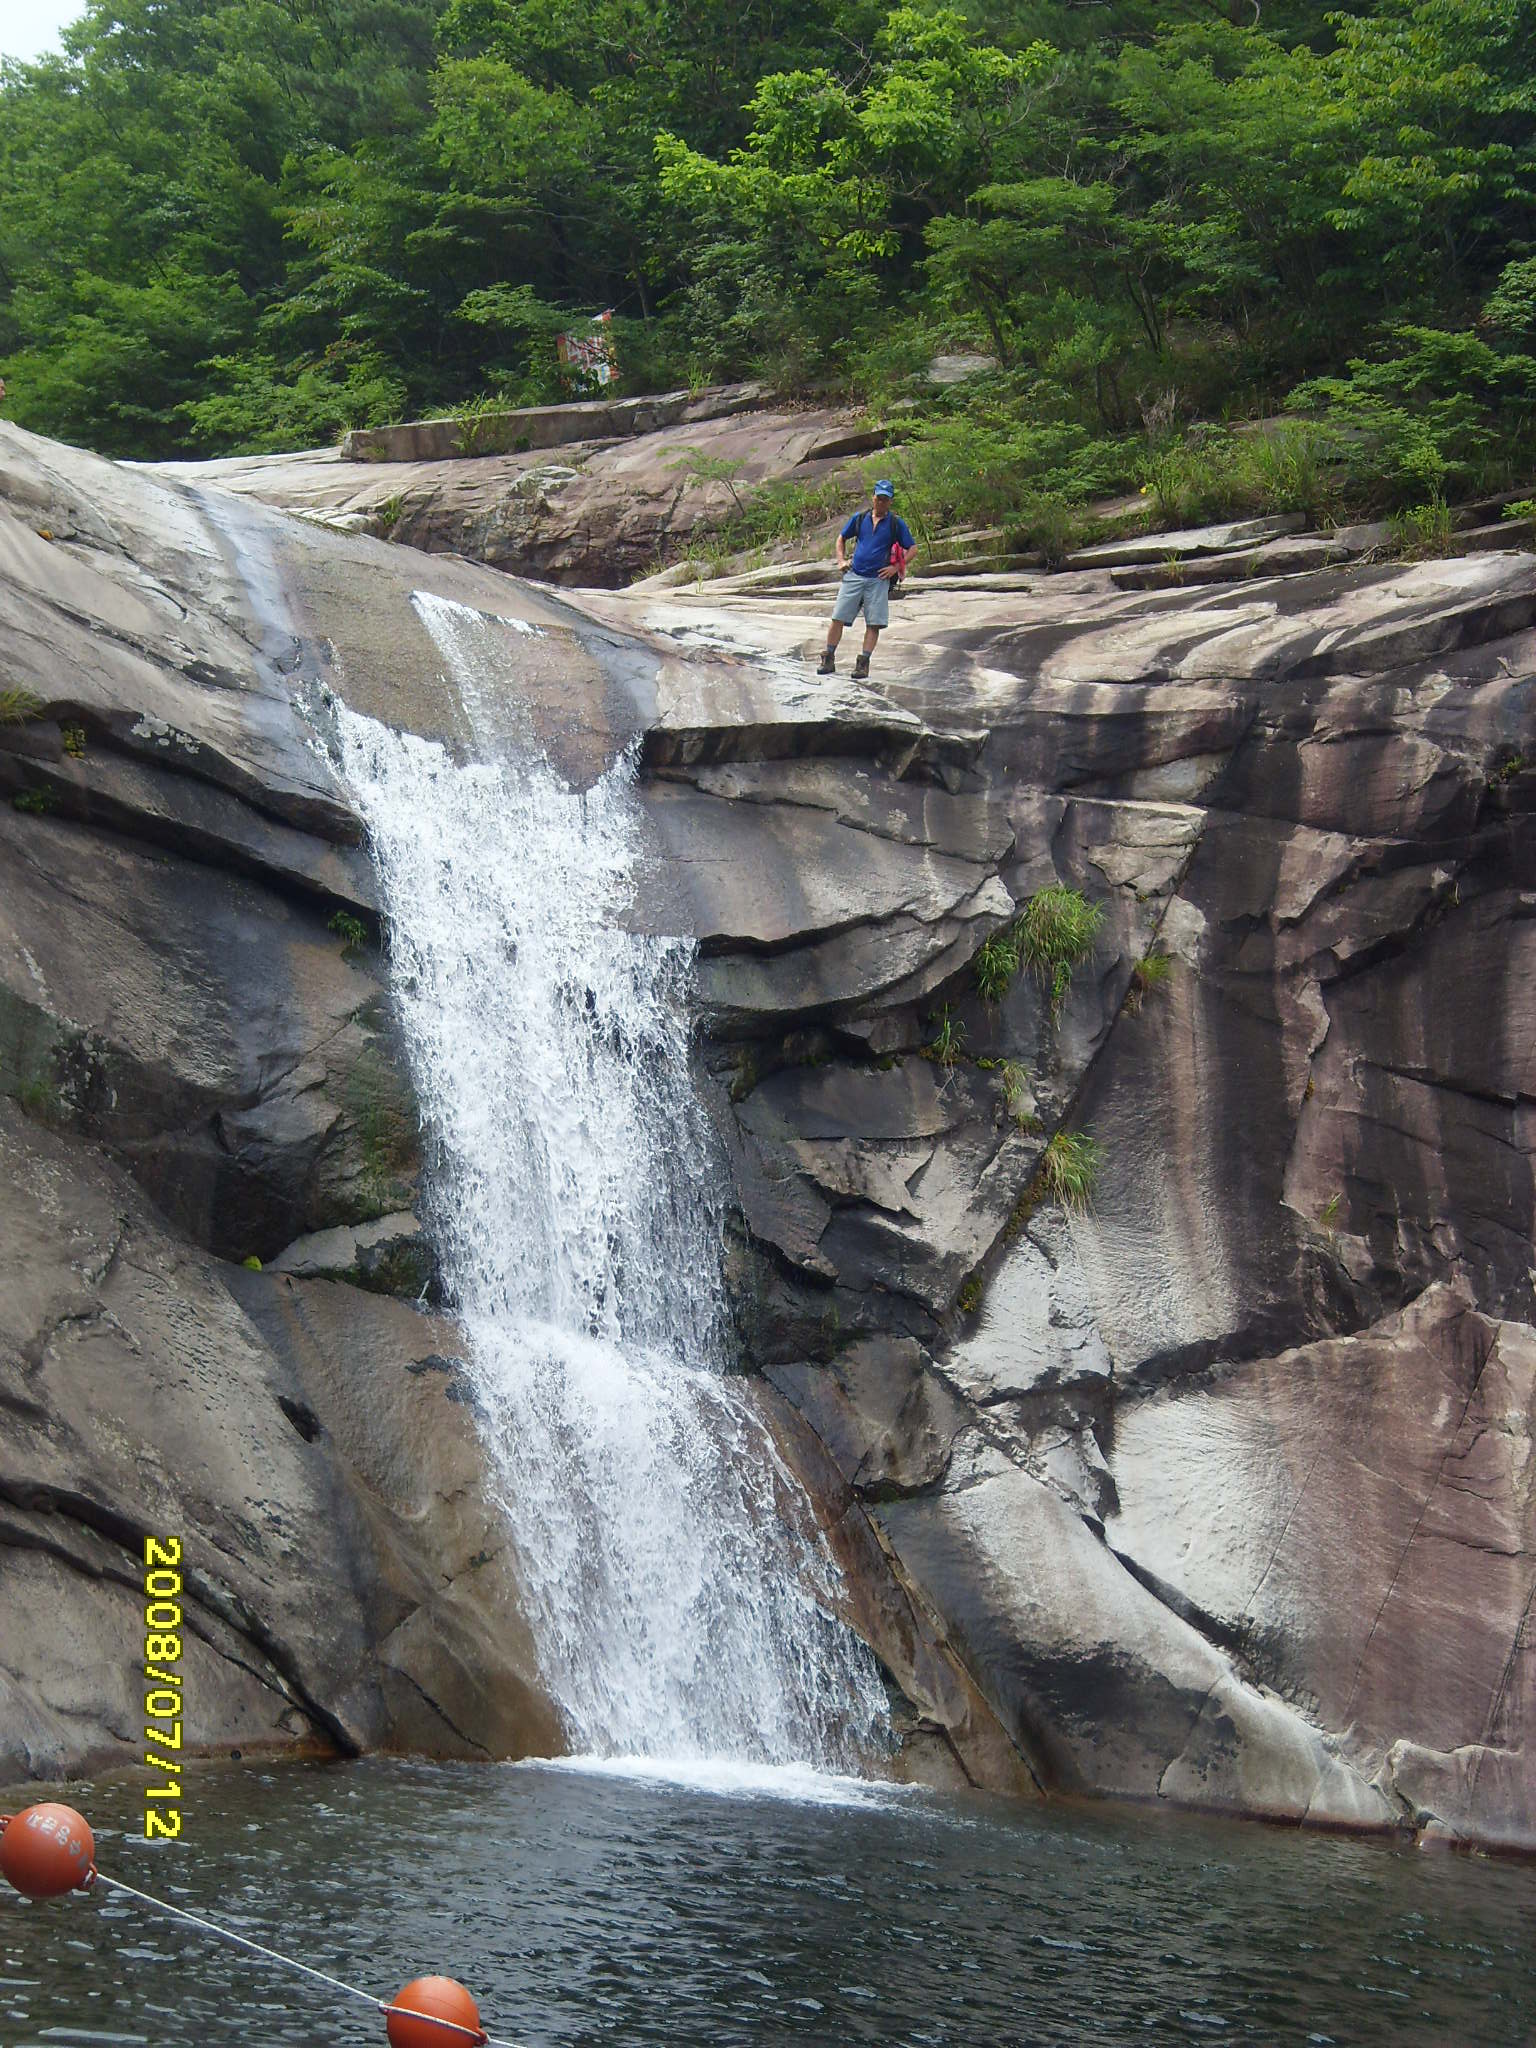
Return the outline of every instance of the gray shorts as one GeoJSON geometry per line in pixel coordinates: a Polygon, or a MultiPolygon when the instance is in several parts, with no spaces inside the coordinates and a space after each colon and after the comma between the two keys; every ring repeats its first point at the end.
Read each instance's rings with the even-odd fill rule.
{"type": "Polygon", "coordinates": [[[882,629],[889,625],[890,580],[877,576],[865,577],[848,570],[843,575],[832,615],[834,621],[849,625],[853,623],[862,608],[868,627],[882,629]]]}

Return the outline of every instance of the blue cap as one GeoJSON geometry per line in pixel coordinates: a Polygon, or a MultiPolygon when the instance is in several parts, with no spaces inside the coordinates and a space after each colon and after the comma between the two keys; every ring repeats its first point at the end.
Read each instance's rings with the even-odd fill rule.
{"type": "Polygon", "coordinates": [[[894,498],[894,485],[889,479],[882,479],[875,482],[873,494],[878,496],[882,495],[890,498],[894,498]]]}

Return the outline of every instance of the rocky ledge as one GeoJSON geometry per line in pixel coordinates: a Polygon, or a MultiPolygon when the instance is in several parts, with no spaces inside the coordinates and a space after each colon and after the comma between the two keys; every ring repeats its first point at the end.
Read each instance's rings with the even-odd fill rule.
{"type": "Polygon", "coordinates": [[[4,1756],[32,1771],[130,1744],[136,1546],[170,1527],[220,1562],[195,1587],[208,1743],[262,1738],[510,1754],[554,1741],[490,1512],[450,1321],[379,1288],[429,1289],[414,1118],[394,1041],[357,824],[292,702],[324,684],[373,714],[462,744],[467,728],[407,597],[424,588],[543,630],[507,633],[507,684],[577,782],[636,742],[654,860],[636,919],[697,936],[704,1082],[738,1194],[730,1273],[759,1399],[813,1490],[848,1573],[851,1611],[892,1674],[908,1772],[1002,1788],[1082,1791],[1536,1848],[1536,1783],[1524,1737],[1533,1702],[1532,943],[1536,560],[1510,551],[1414,565],[1359,562],[1152,591],[1121,588],[1113,565],[907,598],[865,688],[811,676],[825,596],[814,585],[584,594],[578,608],[465,563],[301,524],[197,482],[124,471],[6,430],[0,456],[5,788],[0,1024],[9,1268],[1,1358],[4,1756]],[[1097,930],[1060,980],[1007,969],[1019,912],[1053,888],[1097,907],[1097,930]]]}

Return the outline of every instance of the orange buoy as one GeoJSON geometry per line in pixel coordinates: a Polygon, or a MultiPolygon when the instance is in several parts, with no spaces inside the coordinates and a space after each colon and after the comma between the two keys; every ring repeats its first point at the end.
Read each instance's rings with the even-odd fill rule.
{"type": "Polygon", "coordinates": [[[386,2009],[386,2031],[391,2048],[469,2048],[469,2044],[485,2043],[488,2037],[481,2028],[478,2007],[468,1991],[453,1979],[435,1975],[419,1978],[405,1985],[386,2009]]]}
{"type": "Polygon", "coordinates": [[[78,1811],[57,1802],[38,1803],[0,1821],[0,1873],[15,1889],[32,1898],[53,1897],[89,1885],[94,1878],[94,1835],[78,1811]]]}

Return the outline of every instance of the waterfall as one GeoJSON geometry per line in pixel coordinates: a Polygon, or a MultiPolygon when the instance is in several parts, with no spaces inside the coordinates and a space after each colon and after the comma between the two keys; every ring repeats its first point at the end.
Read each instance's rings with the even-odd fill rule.
{"type": "MultiPolygon", "coordinates": [[[[632,756],[582,794],[567,788],[524,728],[500,757],[459,766],[444,749],[337,707],[343,770],[365,820],[377,869],[408,1059],[429,1135],[432,1215],[445,1277],[463,1327],[499,1496],[510,1527],[543,1675],[575,1749],[599,1754],[849,1766],[879,1738],[886,1706],[872,1657],[835,1617],[839,1582],[801,1488],[725,1367],[729,1337],[721,1269],[722,1172],[689,1072],[691,942],[627,931],[642,833],[632,756]]],[[[505,640],[480,615],[437,598],[415,599],[476,724],[489,702],[506,715],[505,640]]]]}

